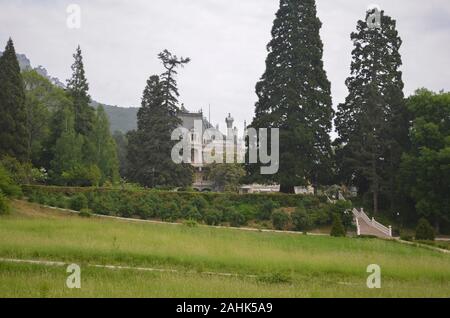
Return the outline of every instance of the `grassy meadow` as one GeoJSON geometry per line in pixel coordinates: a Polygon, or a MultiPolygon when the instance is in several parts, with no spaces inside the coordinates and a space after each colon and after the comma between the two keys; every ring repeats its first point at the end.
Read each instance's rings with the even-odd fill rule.
{"type": "Polygon", "coordinates": [[[65,284],[68,275],[64,266],[47,266],[36,264],[20,264],[0,261],[0,297],[450,297],[450,255],[419,247],[404,245],[397,242],[372,239],[337,238],[278,233],[252,232],[229,229],[162,224],[141,223],[95,218],[84,218],[40,207],[34,204],[15,201],[11,215],[0,217],[0,258],[55,261],[80,264],[81,268],[82,289],[76,290],[68,289],[65,284]],[[373,290],[366,288],[366,269],[369,264],[379,264],[382,270],[382,288],[373,290]],[[129,269],[96,268],[91,265],[114,265],[163,269],[162,273],[129,269]]]}

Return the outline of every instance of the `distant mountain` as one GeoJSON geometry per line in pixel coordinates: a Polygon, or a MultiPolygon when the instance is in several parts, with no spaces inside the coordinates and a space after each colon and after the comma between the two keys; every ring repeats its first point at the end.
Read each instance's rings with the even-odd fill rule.
{"type": "MultiPolygon", "coordinates": [[[[102,104],[109,118],[110,122],[110,128],[112,132],[119,131],[123,133],[133,130],[137,128],[137,113],[139,109],[134,107],[129,108],[107,105],[93,100],[91,104],[95,108],[102,104]]],[[[65,86],[58,78],[50,76],[47,71],[44,67],[40,65],[33,69],[31,62],[25,54],[17,54],[19,65],[22,71],[29,70],[35,70],[37,73],[46,78],[52,83],[58,87],[65,88],[65,86]]],[[[0,56],[4,53],[0,52],[0,56]]]]}
{"type": "Polygon", "coordinates": [[[113,132],[118,131],[125,133],[129,131],[137,129],[137,113],[140,108],[132,107],[128,108],[108,105],[102,104],[94,101],[90,104],[94,107],[97,107],[101,104],[104,108],[109,118],[111,131],[113,132]]]}

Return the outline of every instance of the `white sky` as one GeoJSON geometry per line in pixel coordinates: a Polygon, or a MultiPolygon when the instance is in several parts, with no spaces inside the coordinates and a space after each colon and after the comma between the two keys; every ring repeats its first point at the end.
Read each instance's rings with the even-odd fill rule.
{"type": "MultiPolygon", "coordinates": [[[[26,54],[32,61],[33,66],[42,65],[53,75],[64,81],[70,76],[73,52],[79,43],[82,47],[91,96],[99,102],[126,107],[140,105],[140,99],[147,79],[150,75],[163,72],[156,55],[165,48],[178,55],[191,57],[192,61],[180,74],[178,79],[182,102],[191,110],[207,109],[211,103],[212,121],[224,127],[224,119],[230,111],[241,128],[244,120],[251,121],[256,100],[255,85],[265,69],[266,46],[270,39],[270,32],[275,13],[280,5],[278,0],[93,0],[88,1],[42,0],[0,0],[0,45],[2,50],[9,36],[13,38],[17,52],[26,54]],[[66,25],[66,7],[72,3],[80,4],[82,11],[82,27],[78,30],[69,30],[66,25]]],[[[405,92],[409,96],[416,88],[425,87],[435,90],[450,90],[450,2],[446,0],[380,0],[376,2],[385,12],[397,20],[399,32],[404,42],[402,49],[405,92]]],[[[324,57],[325,67],[332,85],[333,102],[335,106],[344,100],[347,92],[344,82],[349,74],[352,45],[349,34],[356,29],[356,21],[365,17],[365,9],[374,1],[348,0],[317,0],[318,14],[323,24],[321,32],[325,53],[324,57]]]]}

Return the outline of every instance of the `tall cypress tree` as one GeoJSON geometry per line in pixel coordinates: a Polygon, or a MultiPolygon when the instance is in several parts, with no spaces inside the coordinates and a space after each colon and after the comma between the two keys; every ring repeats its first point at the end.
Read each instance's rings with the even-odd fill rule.
{"type": "MultiPolygon", "coordinates": [[[[295,186],[310,183],[318,183],[325,174],[330,164],[331,152],[330,134],[332,127],[333,112],[330,88],[330,84],[323,66],[323,44],[319,34],[321,23],[317,16],[315,0],[281,0],[280,5],[272,30],[272,39],[268,45],[269,53],[266,62],[266,70],[261,79],[256,86],[256,93],[259,99],[256,104],[255,115],[251,128],[280,128],[280,168],[278,174],[271,176],[264,176],[262,181],[280,182],[282,192],[293,192],[295,186]]],[[[250,165],[247,172],[257,178],[259,171],[257,165],[250,165]]]]}
{"type": "Polygon", "coordinates": [[[78,46],[74,55],[73,56],[75,61],[71,67],[73,73],[71,78],[67,82],[67,90],[73,100],[75,117],[75,131],[80,134],[86,136],[93,130],[93,122],[95,114],[94,108],[89,105],[90,101],[90,97],[88,93],[89,87],[85,74],[82,54],[80,46],[78,46]]]}
{"type": "Polygon", "coordinates": [[[10,38],[7,43],[4,53],[0,58],[0,150],[0,157],[7,155],[15,157],[19,160],[24,161],[27,159],[27,128],[26,124],[27,118],[25,104],[25,94],[23,81],[20,72],[20,67],[16,55],[12,39],[10,38]]]}
{"type": "Polygon", "coordinates": [[[351,33],[351,38],[354,44],[354,49],[352,53],[351,75],[346,82],[349,92],[345,102],[339,105],[335,122],[339,137],[336,142],[339,146],[340,155],[342,159],[341,166],[345,166],[351,181],[360,187],[361,192],[369,191],[372,195],[374,213],[379,210],[379,194],[388,193],[392,196],[395,192],[394,185],[394,178],[400,162],[401,155],[408,142],[408,120],[404,100],[402,74],[399,69],[402,64],[401,57],[399,52],[402,42],[396,29],[396,21],[381,12],[381,28],[369,28],[366,21],[368,15],[374,12],[367,12],[366,19],[357,23],[357,32],[351,33]]]}

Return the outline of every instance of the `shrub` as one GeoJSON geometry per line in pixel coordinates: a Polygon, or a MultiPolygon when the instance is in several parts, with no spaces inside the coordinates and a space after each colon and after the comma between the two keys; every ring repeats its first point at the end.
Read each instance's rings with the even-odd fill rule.
{"type": "Polygon", "coordinates": [[[235,210],[231,210],[229,216],[230,225],[233,227],[240,227],[246,225],[248,221],[245,216],[239,212],[235,210]]]}
{"type": "Polygon", "coordinates": [[[168,202],[164,204],[162,206],[160,215],[162,220],[165,221],[169,222],[173,222],[180,218],[180,209],[176,203],[172,201],[173,202],[168,202]]]}
{"type": "Polygon", "coordinates": [[[247,204],[241,204],[236,207],[236,211],[244,217],[246,221],[244,222],[246,223],[250,220],[256,219],[258,213],[255,205],[247,204]]]}
{"type": "Polygon", "coordinates": [[[60,194],[57,194],[55,197],[54,203],[55,205],[53,206],[64,209],[69,207],[68,201],[66,197],[60,194]]]}
{"type": "Polygon", "coordinates": [[[20,188],[14,181],[9,171],[0,164],[0,190],[5,196],[12,197],[20,197],[22,193],[20,188]]]}
{"type": "Polygon", "coordinates": [[[333,218],[333,223],[330,235],[334,237],[344,237],[346,236],[346,232],[341,218],[338,214],[335,214],[333,218]]]}
{"type": "Polygon", "coordinates": [[[89,218],[93,215],[91,210],[89,209],[84,208],[82,209],[81,210],[79,214],[82,217],[89,218]]]}
{"type": "Polygon", "coordinates": [[[222,216],[222,212],[216,209],[210,208],[206,210],[204,214],[204,220],[206,224],[214,226],[217,226],[221,224],[223,215],[222,216]]]}
{"type": "Polygon", "coordinates": [[[88,207],[88,201],[85,195],[81,193],[77,194],[70,199],[70,209],[77,211],[81,211],[83,209],[87,209],[88,207]]]}
{"type": "Polygon", "coordinates": [[[190,220],[192,219],[188,220],[187,220],[183,222],[183,225],[188,226],[186,227],[194,228],[198,226],[198,223],[194,220],[190,220]]]}
{"type": "Polygon", "coordinates": [[[311,215],[308,214],[304,208],[298,207],[292,215],[292,220],[294,228],[297,231],[306,231],[311,229],[314,224],[311,215]]]}
{"type": "Polygon", "coordinates": [[[346,229],[350,228],[353,223],[353,214],[351,213],[352,203],[349,201],[338,201],[334,204],[330,204],[329,207],[330,215],[332,215],[336,214],[340,216],[344,227],[346,229]]]}
{"type": "Polygon", "coordinates": [[[97,165],[93,165],[85,166],[79,165],[68,171],[64,171],[62,174],[62,179],[65,184],[76,186],[98,186],[101,178],[101,172],[97,165]]]}
{"type": "Polygon", "coordinates": [[[430,241],[434,241],[435,239],[435,233],[433,228],[428,221],[424,218],[422,218],[421,220],[420,218],[418,225],[416,229],[415,239],[417,240],[430,241]]]}
{"type": "Polygon", "coordinates": [[[404,234],[400,236],[400,239],[404,241],[412,242],[414,239],[415,238],[411,235],[408,235],[404,234]]]}
{"type": "Polygon", "coordinates": [[[2,215],[9,214],[10,210],[9,202],[6,196],[0,190],[0,215],[2,215]]]}
{"type": "Polygon", "coordinates": [[[261,221],[270,220],[271,216],[273,212],[276,208],[279,208],[279,204],[277,204],[271,200],[270,199],[266,199],[261,203],[257,206],[257,211],[256,218],[261,221]]]}
{"type": "Polygon", "coordinates": [[[280,230],[285,230],[287,227],[289,223],[290,219],[290,217],[288,213],[280,209],[273,212],[271,217],[272,219],[272,223],[275,229],[280,230]]]}
{"type": "Polygon", "coordinates": [[[185,211],[183,211],[183,215],[184,219],[190,220],[201,221],[202,219],[202,215],[197,207],[193,205],[188,205],[185,211]]]}

